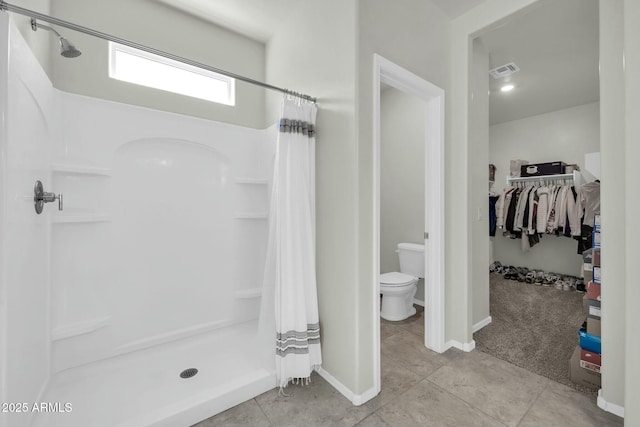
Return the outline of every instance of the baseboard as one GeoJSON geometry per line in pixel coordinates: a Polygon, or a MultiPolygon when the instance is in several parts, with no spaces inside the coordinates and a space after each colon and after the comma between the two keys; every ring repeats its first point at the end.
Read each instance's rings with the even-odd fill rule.
{"type": "Polygon", "coordinates": [[[488,325],[492,322],[492,318],[493,317],[489,316],[476,323],[472,326],[472,333],[474,333],[488,325]]]}
{"type": "Polygon", "coordinates": [[[453,347],[461,350],[466,352],[470,352],[475,349],[476,344],[474,340],[469,341],[471,342],[465,343],[460,343],[459,341],[453,340],[449,340],[445,345],[445,349],[448,349],[453,347]]]}
{"type": "Polygon", "coordinates": [[[424,300],[419,300],[415,298],[413,299],[413,303],[423,307],[425,307],[425,303],[424,300]]]}
{"type": "Polygon", "coordinates": [[[598,392],[597,402],[597,406],[605,411],[612,413],[624,419],[624,407],[608,402],[602,397],[602,388],[598,392]]]}
{"type": "Polygon", "coordinates": [[[328,372],[321,367],[318,371],[319,375],[324,379],[345,397],[352,402],[352,405],[359,406],[374,398],[379,392],[374,389],[376,388],[372,388],[361,394],[355,394],[347,387],[338,380],[328,372]]]}

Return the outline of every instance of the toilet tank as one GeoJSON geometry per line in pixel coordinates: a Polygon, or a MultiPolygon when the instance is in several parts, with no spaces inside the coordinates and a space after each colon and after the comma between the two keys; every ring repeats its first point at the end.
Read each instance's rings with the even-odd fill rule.
{"type": "Polygon", "coordinates": [[[409,243],[400,243],[397,245],[398,251],[397,249],[400,263],[400,272],[417,277],[424,278],[425,266],[424,245],[409,243]]]}

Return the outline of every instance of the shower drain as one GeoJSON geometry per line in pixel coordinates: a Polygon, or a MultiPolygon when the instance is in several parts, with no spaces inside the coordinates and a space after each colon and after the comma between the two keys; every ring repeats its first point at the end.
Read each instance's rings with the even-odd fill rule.
{"type": "Polygon", "coordinates": [[[198,373],[198,369],[194,368],[188,368],[190,369],[186,369],[180,373],[180,377],[184,379],[193,377],[194,376],[198,373]]]}

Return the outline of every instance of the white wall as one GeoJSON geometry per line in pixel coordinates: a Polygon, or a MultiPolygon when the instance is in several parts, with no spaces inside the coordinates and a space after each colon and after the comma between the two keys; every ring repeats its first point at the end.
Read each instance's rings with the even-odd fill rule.
{"type": "Polygon", "coordinates": [[[56,109],[62,113],[56,124],[62,128],[62,137],[57,143],[51,188],[64,195],[65,210],[53,212],[51,294],[53,343],[52,350],[52,368],[56,372],[85,363],[184,337],[184,331],[207,331],[258,318],[260,298],[238,298],[236,292],[260,290],[262,280],[267,238],[268,187],[275,144],[269,130],[258,130],[61,92],[57,98],[56,109]],[[261,184],[245,184],[242,180],[265,181],[261,184]],[[100,325],[94,330],[84,329],[88,325],[100,325]],[[103,175],[92,173],[95,166],[103,175]],[[148,304],[149,295],[153,295],[153,304],[148,304]],[[246,214],[259,216],[247,220],[246,214]]]}
{"type": "MultiPolygon", "coordinates": [[[[381,273],[400,270],[398,254],[396,252],[397,244],[401,242],[424,244],[423,234],[425,227],[425,128],[426,104],[420,99],[393,88],[386,88],[381,95],[381,179],[380,184],[381,188],[380,263],[381,273]]],[[[418,285],[417,300],[424,301],[424,286],[422,280],[418,285]]]]}
{"type": "MultiPolygon", "coordinates": [[[[625,396],[625,380],[630,377],[625,372],[625,329],[637,330],[635,324],[625,322],[625,302],[628,298],[624,284],[627,283],[627,267],[634,268],[637,264],[637,260],[633,259],[630,265],[626,266],[625,244],[634,244],[629,234],[634,228],[634,219],[626,216],[624,207],[628,200],[627,195],[635,194],[633,183],[626,181],[626,160],[629,154],[625,145],[625,74],[623,62],[626,54],[624,47],[624,13],[622,1],[614,0],[600,0],[600,89],[601,151],[601,207],[603,234],[602,278],[603,282],[602,349],[603,354],[602,383],[602,398],[607,402],[621,407],[625,406],[625,400],[632,403],[628,409],[632,412],[638,401],[638,389],[635,390],[635,400],[630,400],[631,396],[625,396]]],[[[632,313],[638,312],[634,307],[632,313]]],[[[637,354],[634,363],[638,360],[637,354]]]]}
{"type": "MultiPolygon", "coordinates": [[[[225,29],[152,0],[127,1],[123,0],[104,1],[98,0],[83,1],[81,5],[75,0],[51,0],[51,14],[55,17],[222,69],[259,80],[264,80],[265,44],[225,29]]],[[[256,128],[265,128],[264,113],[264,89],[238,81],[236,88],[236,106],[228,106],[110,79],[108,75],[108,50],[106,41],[64,29],[58,30],[66,37],[73,41],[82,52],[82,56],[72,59],[67,59],[55,53],[52,59],[54,87],[69,92],[229,123],[256,128]]]]}
{"type": "MultiPolygon", "coordinates": [[[[50,170],[51,142],[57,137],[53,131],[59,117],[54,104],[55,94],[50,82],[14,24],[10,26],[10,16],[0,12],[0,118],[0,213],[0,328],[0,401],[4,403],[39,402],[50,374],[50,311],[49,307],[50,263],[49,253],[50,232],[49,217],[53,208],[51,203],[39,216],[34,210],[33,189],[37,179],[44,184],[45,191],[51,191],[51,174],[50,170]]],[[[4,411],[0,416],[0,427],[18,427],[29,425],[30,412],[4,411]]]]}
{"type": "MultiPolygon", "coordinates": [[[[52,53],[59,52],[59,45],[57,40],[49,36],[46,30],[34,32],[31,27],[30,18],[17,14],[12,13],[15,22],[17,27],[50,80],[53,80],[52,57],[52,53]]],[[[51,4],[51,0],[16,0],[9,2],[17,6],[37,11],[44,14],[49,14],[51,4]]]]}
{"type": "MultiPolygon", "coordinates": [[[[634,0],[624,0],[624,35],[626,76],[625,74],[626,103],[625,107],[626,125],[626,180],[629,188],[637,189],[640,185],[640,178],[636,170],[636,162],[640,157],[639,146],[640,134],[640,77],[640,28],[637,24],[640,20],[640,3],[634,0]]],[[[640,400],[640,347],[640,342],[637,338],[637,303],[640,299],[640,287],[635,279],[637,275],[637,262],[636,249],[634,244],[640,237],[640,230],[636,227],[632,227],[629,231],[626,247],[626,274],[628,278],[626,289],[626,360],[624,372],[626,378],[625,383],[625,425],[640,425],[640,409],[637,404],[640,400]]],[[[627,202],[627,208],[626,217],[635,220],[640,217],[640,201],[638,197],[628,197],[627,202]]]]}
{"type": "MultiPolygon", "coordinates": [[[[283,19],[278,31],[268,43],[266,79],[272,84],[290,87],[318,98],[316,162],[316,248],[318,296],[324,368],[351,391],[359,390],[360,377],[370,373],[365,367],[370,363],[358,348],[357,337],[362,326],[358,322],[359,302],[357,292],[360,281],[357,276],[357,177],[355,94],[356,65],[354,59],[356,52],[355,36],[356,14],[356,1],[332,0],[320,2],[304,0],[287,12],[287,19],[283,19]]],[[[280,95],[270,94],[269,120],[275,120],[279,115],[280,95]]]]}
{"type": "MultiPolygon", "coordinates": [[[[470,198],[475,211],[471,219],[472,245],[474,249],[470,255],[473,271],[479,271],[483,268],[487,269],[490,262],[490,254],[486,249],[489,245],[489,228],[487,187],[479,191],[480,184],[488,181],[489,147],[489,55],[479,39],[474,39],[473,44],[473,53],[472,60],[470,114],[469,124],[470,156],[475,161],[469,164],[469,172],[470,182],[475,183],[470,198]]],[[[488,274],[471,276],[472,325],[487,321],[490,315],[489,306],[489,281],[488,274]]]]}
{"type": "MultiPolygon", "coordinates": [[[[506,185],[506,177],[509,173],[510,159],[523,159],[533,163],[549,162],[558,160],[579,165],[587,182],[593,181],[594,177],[584,170],[584,154],[600,151],[599,103],[590,103],[584,105],[491,126],[490,131],[490,162],[497,166],[495,189],[499,194],[506,185]]],[[[540,243],[531,248],[529,252],[521,251],[521,239],[510,239],[502,236],[501,230],[497,230],[496,236],[492,238],[494,259],[505,265],[520,266],[567,274],[579,275],[582,263],[581,256],[577,254],[577,241],[568,237],[543,236],[540,243]]]]}

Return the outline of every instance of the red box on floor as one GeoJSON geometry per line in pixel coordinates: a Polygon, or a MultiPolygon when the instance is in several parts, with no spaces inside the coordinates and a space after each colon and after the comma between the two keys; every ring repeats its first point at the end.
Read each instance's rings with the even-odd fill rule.
{"type": "Polygon", "coordinates": [[[591,371],[595,373],[600,373],[601,366],[593,363],[584,361],[585,360],[580,360],[580,367],[587,370],[591,371]]]}
{"type": "Polygon", "coordinates": [[[581,349],[581,353],[580,358],[583,361],[594,364],[600,366],[601,364],[601,354],[588,351],[589,350],[581,349]]]}
{"type": "Polygon", "coordinates": [[[601,284],[595,283],[592,281],[587,283],[587,298],[590,300],[597,301],[601,301],[601,284]]]}
{"type": "Polygon", "coordinates": [[[597,389],[601,387],[601,374],[584,368],[580,366],[580,347],[576,347],[569,363],[570,377],[571,381],[593,389],[597,389]]]}

